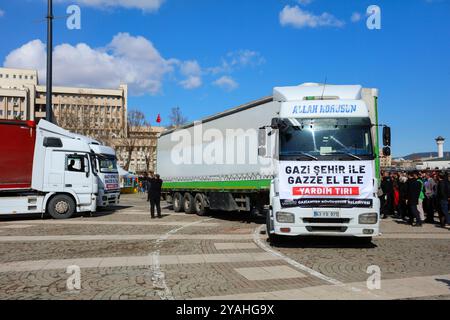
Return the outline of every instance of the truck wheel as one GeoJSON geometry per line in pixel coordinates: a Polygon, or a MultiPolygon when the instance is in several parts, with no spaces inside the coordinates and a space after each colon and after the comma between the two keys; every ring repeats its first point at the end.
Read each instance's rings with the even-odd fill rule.
{"type": "Polygon", "coordinates": [[[181,194],[177,192],[177,193],[174,194],[173,201],[173,210],[178,213],[183,211],[183,198],[181,194]]]}
{"type": "Polygon", "coordinates": [[[279,236],[275,234],[271,234],[270,231],[271,231],[270,224],[271,223],[270,218],[270,212],[267,212],[266,217],[266,230],[269,240],[269,242],[273,245],[274,245],[280,242],[280,236],[279,236]]]}
{"type": "Polygon", "coordinates": [[[70,197],[66,195],[57,195],[50,200],[48,204],[48,211],[51,216],[55,219],[69,219],[74,215],[75,211],[75,204],[74,200],[70,197]]]}
{"type": "Polygon", "coordinates": [[[183,200],[183,207],[186,214],[191,214],[195,213],[195,200],[193,196],[191,194],[187,192],[188,193],[185,193],[183,200]]]}
{"type": "Polygon", "coordinates": [[[206,200],[204,195],[202,194],[196,194],[195,199],[195,211],[198,216],[205,216],[207,213],[206,200]]]}

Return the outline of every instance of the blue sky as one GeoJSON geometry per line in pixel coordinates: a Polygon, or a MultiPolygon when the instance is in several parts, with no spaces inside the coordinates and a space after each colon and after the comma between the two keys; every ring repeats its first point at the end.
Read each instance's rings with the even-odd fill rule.
{"type": "MultiPolygon", "coordinates": [[[[68,5],[77,4],[81,7],[81,30],[68,30],[65,18],[55,20],[55,84],[115,87],[122,80],[130,85],[129,105],[144,110],[153,125],[159,112],[165,122],[172,107],[178,106],[191,121],[270,94],[274,86],[296,85],[305,82],[323,82],[325,78],[332,84],[359,84],[380,89],[380,121],[393,126],[393,154],[399,156],[414,152],[435,151],[434,139],[440,134],[450,139],[450,0],[348,0],[342,1],[320,0],[244,0],[240,1],[218,0],[55,0],[55,16],[65,16],[68,5]],[[366,8],[373,3],[381,7],[382,30],[369,30],[366,26],[366,8]]],[[[46,0],[0,0],[0,64],[7,66],[45,68],[46,25],[43,19],[46,11],[46,0]]]]}

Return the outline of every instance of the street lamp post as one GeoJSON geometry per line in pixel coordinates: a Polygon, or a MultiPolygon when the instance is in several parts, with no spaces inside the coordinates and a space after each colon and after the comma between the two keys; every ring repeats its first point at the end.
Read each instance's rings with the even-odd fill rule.
{"type": "Polygon", "coordinates": [[[46,120],[52,123],[52,63],[53,35],[52,29],[54,16],[53,15],[52,0],[48,0],[48,4],[47,25],[47,61],[46,94],[46,120]]]}

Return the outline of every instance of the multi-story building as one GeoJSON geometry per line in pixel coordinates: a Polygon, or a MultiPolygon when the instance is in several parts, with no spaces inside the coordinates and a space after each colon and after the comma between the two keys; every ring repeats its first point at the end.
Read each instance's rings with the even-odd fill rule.
{"type": "Polygon", "coordinates": [[[385,156],[383,152],[383,149],[380,149],[380,166],[383,168],[390,168],[392,165],[392,156],[385,156]]]}
{"type": "MultiPolygon", "coordinates": [[[[127,85],[120,85],[119,89],[98,89],[66,87],[53,87],[52,94],[53,116],[55,123],[71,131],[84,135],[91,136],[97,139],[107,142],[111,139],[122,137],[126,135],[127,117],[127,85]]],[[[35,118],[45,118],[46,92],[46,86],[36,86],[35,114],[35,118]]]]}
{"type": "MultiPolygon", "coordinates": [[[[56,124],[73,132],[92,137],[116,148],[120,164],[125,167],[129,163],[129,170],[135,172],[143,172],[154,170],[156,158],[156,149],[157,137],[164,129],[149,127],[127,130],[128,122],[127,118],[128,110],[128,90],[127,85],[121,85],[116,89],[108,89],[65,87],[52,87],[52,101],[53,119],[56,124]]],[[[0,68],[0,119],[10,119],[33,120],[38,121],[46,117],[46,86],[39,85],[38,74],[36,70],[0,68]]]]}
{"type": "Polygon", "coordinates": [[[0,119],[13,119],[34,120],[34,104],[36,91],[35,89],[38,83],[37,71],[33,70],[0,68],[0,119]]]}
{"type": "MultiPolygon", "coordinates": [[[[68,87],[52,87],[52,96],[53,118],[55,123],[67,129],[80,134],[91,136],[97,139],[104,140],[126,136],[127,116],[127,85],[120,85],[118,89],[103,89],[68,87]]],[[[6,119],[39,120],[46,117],[46,87],[39,85],[37,70],[0,68],[0,118],[6,119]]]]}

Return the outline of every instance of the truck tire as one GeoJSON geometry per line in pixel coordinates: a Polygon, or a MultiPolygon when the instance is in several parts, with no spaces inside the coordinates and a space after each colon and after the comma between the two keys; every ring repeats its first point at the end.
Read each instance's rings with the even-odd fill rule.
{"type": "Polygon", "coordinates": [[[51,199],[48,204],[48,213],[55,219],[67,219],[71,218],[74,214],[76,210],[75,202],[70,196],[64,195],[57,195],[51,199]]]}
{"type": "Polygon", "coordinates": [[[266,217],[266,230],[270,244],[275,245],[280,242],[280,236],[279,236],[275,234],[271,234],[270,231],[271,231],[270,224],[270,212],[267,212],[266,217]]]}
{"type": "Polygon", "coordinates": [[[173,210],[178,213],[183,211],[183,198],[181,194],[177,192],[177,193],[174,194],[173,199],[173,210]]]}
{"type": "Polygon", "coordinates": [[[188,192],[186,192],[183,199],[183,204],[184,212],[187,214],[191,214],[195,213],[195,200],[193,196],[188,192]]]}
{"type": "Polygon", "coordinates": [[[206,215],[208,210],[207,211],[205,195],[201,194],[196,194],[194,203],[195,209],[196,214],[199,216],[204,216],[206,215]]]}

